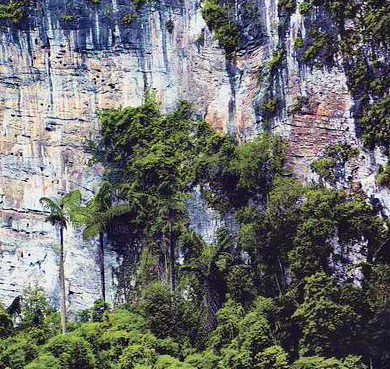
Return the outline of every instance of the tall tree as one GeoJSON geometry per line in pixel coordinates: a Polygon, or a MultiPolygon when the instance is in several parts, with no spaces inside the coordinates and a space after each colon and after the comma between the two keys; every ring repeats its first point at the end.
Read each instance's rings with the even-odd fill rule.
{"type": "Polygon", "coordinates": [[[69,221],[73,223],[79,223],[82,216],[78,210],[80,209],[81,195],[80,190],[75,190],[66,194],[56,201],[47,197],[41,197],[40,202],[44,207],[44,209],[50,212],[46,219],[49,222],[55,227],[59,229],[60,237],[60,263],[59,270],[61,301],[60,307],[62,332],[66,333],[67,324],[66,305],[65,279],[64,262],[64,232],[67,228],[69,221]]]}
{"type": "Polygon", "coordinates": [[[131,201],[120,202],[120,198],[115,195],[115,190],[113,186],[109,181],[104,181],[96,195],[87,203],[86,207],[80,208],[80,214],[84,214],[81,220],[85,227],[83,233],[83,237],[85,240],[89,240],[96,236],[99,236],[99,261],[101,284],[101,295],[103,300],[106,301],[105,274],[104,249],[104,235],[108,230],[110,226],[115,220],[118,217],[135,214],[136,210],[141,208],[138,197],[139,194],[130,193],[130,191],[126,188],[121,190],[126,192],[126,198],[131,201]],[[137,203],[138,208],[134,207],[137,203]]]}
{"type": "Polygon", "coordinates": [[[101,285],[101,295],[103,300],[106,301],[105,284],[105,273],[104,250],[104,235],[107,225],[107,221],[105,215],[110,208],[112,203],[112,185],[108,182],[104,182],[97,193],[87,204],[85,209],[86,213],[85,222],[86,227],[84,228],[83,237],[85,240],[89,240],[97,235],[99,236],[99,255],[98,257],[99,261],[101,285]]]}

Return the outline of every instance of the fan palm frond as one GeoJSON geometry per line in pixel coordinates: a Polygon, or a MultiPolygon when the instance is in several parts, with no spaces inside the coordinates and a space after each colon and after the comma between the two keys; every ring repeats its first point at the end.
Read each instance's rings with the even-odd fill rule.
{"type": "Polygon", "coordinates": [[[80,206],[81,200],[81,194],[80,190],[73,190],[64,195],[61,199],[61,202],[64,208],[74,209],[80,206]]]}
{"type": "Polygon", "coordinates": [[[46,197],[41,197],[39,201],[43,206],[45,211],[47,211],[51,213],[46,217],[45,221],[50,222],[53,226],[58,225],[62,227],[66,228],[67,224],[67,221],[62,209],[61,206],[51,199],[46,197]]]}
{"type": "Polygon", "coordinates": [[[83,239],[85,240],[89,240],[103,231],[103,224],[98,221],[96,221],[96,222],[88,224],[85,228],[83,232],[83,239]]]}
{"type": "Polygon", "coordinates": [[[102,214],[103,221],[109,222],[110,221],[114,218],[129,214],[134,211],[134,208],[133,204],[120,204],[110,207],[107,211],[102,214]]]}
{"type": "Polygon", "coordinates": [[[61,208],[60,207],[56,202],[51,199],[47,197],[41,197],[39,201],[43,206],[46,211],[49,211],[53,213],[57,213],[61,212],[61,208]]]}

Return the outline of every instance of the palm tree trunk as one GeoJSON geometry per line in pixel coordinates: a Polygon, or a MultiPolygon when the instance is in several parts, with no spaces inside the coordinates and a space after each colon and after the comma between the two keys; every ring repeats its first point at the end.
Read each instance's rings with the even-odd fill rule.
{"type": "Polygon", "coordinates": [[[169,238],[170,246],[170,282],[171,292],[175,291],[175,284],[176,280],[175,273],[175,243],[173,238],[172,225],[170,222],[169,238]]]}
{"type": "Polygon", "coordinates": [[[65,335],[67,327],[66,305],[65,281],[64,264],[64,246],[63,231],[63,227],[61,227],[60,230],[60,266],[59,266],[61,297],[61,307],[60,311],[61,317],[61,323],[62,331],[65,335]]]}
{"type": "Polygon", "coordinates": [[[100,268],[101,288],[101,290],[102,298],[104,302],[106,301],[105,286],[105,273],[104,254],[104,236],[103,232],[101,232],[99,233],[100,253],[99,258],[100,268]]]}

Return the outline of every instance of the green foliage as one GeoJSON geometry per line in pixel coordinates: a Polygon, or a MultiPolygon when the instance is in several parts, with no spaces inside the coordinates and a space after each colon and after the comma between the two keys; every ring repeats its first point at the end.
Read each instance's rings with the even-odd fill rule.
{"type": "Polygon", "coordinates": [[[120,359],[120,369],[134,369],[136,364],[151,365],[155,362],[156,358],[156,354],[155,350],[144,345],[134,344],[125,348],[122,355],[120,359]]]}
{"type": "Polygon", "coordinates": [[[136,13],[127,13],[123,15],[122,20],[123,24],[125,25],[129,25],[135,21],[136,21],[138,17],[136,13]]]}
{"type": "MultiPolygon", "coordinates": [[[[100,161],[106,169],[105,177],[110,188],[106,196],[104,191],[89,205],[95,218],[107,219],[94,229],[110,233],[114,245],[125,243],[121,254],[139,265],[138,280],[131,279],[135,302],[113,312],[106,311],[96,322],[80,322],[71,336],[84,340],[94,356],[93,366],[105,368],[248,368],[327,368],[365,368],[362,363],[371,361],[380,369],[389,366],[385,345],[388,335],[387,320],[389,295],[386,291],[390,279],[386,270],[388,259],[388,232],[384,221],[378,215],[378,208],[370,203],[361,190],[340,191],[320,186],[303,186],[284,169],[285,142],[280,138],[266,133],[239,146],[234,138],[215,132],[204,122],[193,121],[189,105],[184,103],[175,111],[165,116],[160,113],[154,97],[150,95],[141,107],[102,111],[102,139],[91,145],[95,161],[100,161]],[[222,213],[234,217],[238,225],[236,230],[218,229],[216,243],[208,245],[188,227],[187,198],[197,185],[208,205],[222,213]],[[357,270],[361,270],[361,287],[350,282],[356,278],[357,270]],[[122,207],[106,218],[104,214],[118,205],[122,207]],[[354,251],[362,260],[353,260],[350,249],[354,251]],[[179,246],[184,260],[177,264],[179,246]],[[172,283],[171,276],[176,276],[177,284],[172,283]]],[[[326,148],[322,158],[326,165],[313,164],[313,170],[318,170],[329,183],[358,151],[346,143],[337,143],[326,148]]]]}
{"type": "Polygon", "coordinates": [[[273,117],[277,114],[278,108],[278,101],[275,99],[268,99],[263,102],[262,107],[263,114],[266,119],[268,118],[268,119],[273,117]]]}
{"type": "Polygon", "coordinates": [[[70,12],[66,13],[65,13],[62,18],[65,22],[71,22],[75,20],[76,18],[76,16],[72,13],[68,13],[70,12]]]}
{"type": "Polygon", "coordinates": [[[208,350],[203,352],[190,355],[189,355],[185,358],[185,362],[197,369],[212,369],[216,368],[220,359],[220,357],[214,354],[212,351],[208,350]]]}
{"type": "Polygon", "coordinates": [[[81,223],[84,218],[85,214],[79,212],[81,200],[81,192],[77,189],[67,193],[63,196],[56,202],[56,201],[46,197],[41,197],[40,202],[43,206],[44,210],[50,212],[50,215],[47,216],[46,221],[50,222],[53,225],[57,225],[61,227],[66,228],[69,221],[76,224],[81,223]]]}
{"type": "Polygon", "coordinates": [[[208,184],[209,190],[204,191],[206,198],[212,206],[223,213],[232,208],[239,208],[247,204],[250,200],[257,201],[261,200],[263,195],[271,188],[274,177],[279,173],[284,173],[284,162],[285,156],[284,149],[285,145],[282,139],[266,133],[238,147],[236,143],[230,138],[216,136],[214,140],[210,140],[210,146],[205,149],[209,154],[200,161],[196,170],[203,179],[208,184]]]}
{"type": "Polygon", "coordinates": [[[334,279],[325,275],[325,273],[321,272],[313,275],[305,279],[304,296],[304,301],[294,313],[292,317],[300,322],[303,334],[300,343],[300,351],[303,355],[312,355],[341,356],[351,349],[351,339],[355,333],[354,328],[357,321],[357,315],[349,304],[343,304],[340,300],[340,291],[334,279]]]}
{"type": "Polygon", "coordinates": [[[105,311],[107,311],[109,306],[103,299],[99,299],[94,302],[94,305],[92,309],[92,321],[95,322],[99,322],[103,321],[105,311]]]}
{"type": "Polygon", "coordinates": [[[131,0],[137,10],[140,10],[145,4],[153,2],[158,2],[161,0],[131,0]]]}
{"type": "Polygon", "coordinates": [[[0,338],[6,338],[11,334],[13,327],[12,321],[7,311],[1,303],[0,305],[0,338]]]}
{"type": "Polygon", "coordinates": [[[290,107],[289,108],[289,113],[293,113],[302,111],[303,108],[308,105],[309,101],[309,100],[307,97],[298,95],[296,98],[296,102],[290,107]]]}
{"type": "Polygon", "coordinates": [[[44,290],[41,288],[34,289],[29,289],[25,291],[25,296],[22,301],[22,312],[21,321],[20,325],[25,329],[30,328],[37,328],[41,327],[45,325],[45,317],[53,313],[53,309],[52,308],[47,300],[44,290]]]}
{"type": "Polygon", "coordinates": [[[346,163],[352,158],[359,154],[359,150],[356,148],[354,148],[349,144],[345,142],[338,142],[329,146],[325,150],[323,156],[317,159],[311,164],[311,168],[315,173],[319,175],[321,179],[333,184],[335,183],[337,179],[343,176],[343,170],[346,163]]]}
{"type": "MultiPolygon", "coordinates": [[[[330,34],[320,31],[320,29],[314,27],[310,30],[310,34],[309,34],[311,42],[303,54],[303,61],[307,62],[311,61],[320,56],[321,52],[321,59],[324,59],[325,61],[330,63],[333,57],[337,50],[336,45],[333,39],[330,34]]],[[[300,5],[305,4],[304,2],[300,5]]]]}
{"type": "Polygon", "coordinates": [[[302,48],[304,45],[304,41],[301,35],[300,34],[298,35],[297,36],[294,41],[294,47],[297,48],[302,48]]]}
{"type": "Polygon", "coordinates": [[[205,40],[204,29],[202,29],[202,30],[198,36],[196,41],[199,43],[203,44],[205,40]]]}
{"type": "Polygon", "coordinates": [[[224,305],[218,312],[218,324],[217,328],[213,332],[211,338],[211,345],[215,350],[220,351],[222,347],[227,345],[235,338],[236,338],[239,332],[239,324],[242,319],[244,315],[244,311],[241,305],[237,303],[232,300],[228,300],[224,305]]]}
{"type": "Polygon", "coordinates": [[[156,369],[195,369],[192,365],[185,363],[179,361],[179,360],[168,355],[163,355],[161,356],[160,356],[155,366],[153,367],[156,369]]]}
{"type": "Polygon", "coordinates": [[[174,338],[177,338],[186,333],[187,325],[184,303],[179,297],[171,293],[171,291],[157,282],[150,285],[144,289],[142,301],[140,305],[140,309],[145,319],[148,328],[159,338],[170,336],[174,338]]]}
{"type": "Polygon", "coordinates": [[[283,46],[280,46],[273,54],[272,58],[269,60],[268,65],[271,74],[275,73],[277,69],[281,66],[282,63],[285,58],[286,54],[285,50],[283,46]]]}
{"type": "Polygon", "coordinates": [[[305,15],[309,13],[309,12],[312,8],[312,3],[308,1],[302,1],[304,2],[300,3],[299,9],[301,14],[305,15]]]}
{"type": "Polygon", "coordinates": [[[389,127],[390,122],[389,118],[390,114],[390,97],[385,97],[379,101],[369,105],[365,109],[363,114],[361,117],[361,122],[364,127],[364,132],[362,137],[367,146],[371,148],[378,144],[383,146],[386,148],[390,142],[389,133],[390,125],[389,127]]]}
{"type": "Polygon", "coordinates": [[[203,5],[202,10],[202,15],[205,20],[207,24],[214,32],[216,39],[218,40],[228,56],[235,52],[237,50],[241,37],[239,28],[232,18],[229,13],[229,9],[221,5],[221,1],[217,0],[206,0],[203,5]]]}
{"type": "Polygon", "coordinates": [[[234,265],[228,269],[228,273],[226,278],[227,288],[227,292],[229,297],[245,306],[253,300],[255,288],[252,279],[251,270],[249,266],[243,265],[234,265]]]}
{"type": "Polygon", "coordinates": [[[312,356],[310,357],[303,357],[296,361],[294,363],[291,368],[294,369],[348,369],[352,368],[361,369],[365,369],[368,367],[361,362],[360,358],[352,356],[348,356],[344,361],[333,358],[326,358],[318,356],[312,356]]]}
{"type": "Polygon", "coordinates": [[[390,28],[389,3],[371,0],[364,3],[354,0],[344,2],[337,0],[311,0],[300,3],[300,12],[306,16],[314,6],[319,7],[320,11],[324,11],[332,16],[334,23],[328,30],[333,29],[332,35],[319,30],[317,20],[307,18],[309,33],[305,43],[310,46],[304,51],[303,60],[307,63],[318,63],[321,59],[331,63],[334,55],[338,50],[342,52],[344,58],[343,65],[348,77],[348,86],[358,104],[355,116],[363,128],[360,133],[365,145],[371,149],[377,146],[382,146],[386,151],[389,145],[389,128],[387,119],[389,102],[388,91],[390,84],[389,71],[388,67],[378,56],[377,50],[382,50],[386,54],[390,44],[389,30],[390,28]],[[348,21],[354,25],[353,30],[345,25],[348,21]]]}
{"type": "Polygon", "coordinates": [[[17,369],[22,369],[38,355],[38,349],[36,345],[30,341],[28,336],[22,335],[18,335],[20,336],[11,337],[1,342],[0,349],[0,366],[2,369],[6,368],[17,369]]]}
{"type": "Polygon", "coordinates": [[[28,12],[27,12],[29,4],[30,4],[29,0],[17,1],[9,0],[11,1],[6,1],[0,4],[0,20],[9,20],[13,24],[19,23],[24,20],[28,18],[28,12]]]}
{"type": "Polygon", "coordinates": [[[281,346],[271,346],[256,355],[256,368],[261,369],[289,369],[288,360],[288,356],[281,346]]]}
{"type": "Polygon", "coordinates": [[[54,337],[47,343],[46,348],[53,356],[59,360],[61,364],[61,368],[74,369],[78,368],[95,369],[95,359],[90,346],[89,343],[79,336],[75,334],[68,334],[66,335],[59,335],[54,337]]]}
{"type": "Polygon", "coordinates": [[[239,233],[239,238],[241,246],[245,251],[249,253],[251,262],[251,269],[256,277],[254,280],[255,286],[264,293],[271,295],[279,293],[280,289],[286,285],[287,254],[292,248],[296,230],[299,224],[302,220],[302,213],[301,209],[304,190],[303,186],[290,178],[285,178],[277,177],[274,182],[274,186],[269,195],[267,206],[264,212],[259,212],[259,210],[251,206],[246,207],[236,214],[241,225],[239,233]]]}
{"type": "Polygon", "coordinates": [[[290,13],[292,13],[295,9],[296,5],[296,1],[294,0],[279,0],[278,7],[285,10],[290,13]]]}
{"type": "Polygon", "coordinates": [[[38,358],[37,358],[25,367],[27,369],[60,369],[61,367],[60,365],[60,361],[50,354],[40,354],[38,358]]]}

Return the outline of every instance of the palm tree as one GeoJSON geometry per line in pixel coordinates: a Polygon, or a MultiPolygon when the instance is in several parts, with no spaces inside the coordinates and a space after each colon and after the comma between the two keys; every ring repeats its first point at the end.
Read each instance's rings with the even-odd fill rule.
{"type": "Polygon", "coordinates": [[[43,208],[51,213],[46,217],[46,221],[50,222],[54,226],[59,229],[60,235],[60,263],[59,270],[61,302],[60,308],[62,333],[66,333],[67,324],[66,305],[65,280],[64,263],[64,231],[67,227],[69,221],[77,224],[80,220],[80,214],[76,211],[79,209],[81,200],[81,194],[79,190],[75,190],[66,194],[56,201],[46,197],[40,197],[40,203],[45,207],[43,208]]]}
{"type": "Polygon", "coordinates": [[[182,273],[191,273],[197,281],[200,306],[196,307],[201,310],[201,316],[203,327],[209,332],[215,328],[217,324],[217,313],[225,300],[226,290],[226,274],[235,262],[234,257],[229,250],[231,246],[231,239],[226,228],[221,228],[217,230],[217,241],[215,245],[207,246],[198,234],[192,233],[193,241],[196,245],[194,254],[183,267],[180,269],[182,273]]]}
{"type": "MultiPolygon", "coordinates": [[[[139,204],[138,194],[130,191],[126,191],[126,198],[132,200],[132,203],[118,203],[114,206],[113,203],[119,200],[114,193],[115,191],[113,185],[109,182],[103,182],[102,185],[96,195],[87,203],[86,207],[80,208],[79,213],[83,214],[82,223],[86,226],[83,232],[83,236],[84,240],[89,240],[96,236],[99,236],[99,260],[101,284],[101,295],[103,300],[106,301],[105,284],[104,244],[104,235],[108,230],[110,225],[116,217],[120,217],[134,212],[134,203],[138,203],[139,207],[142,208],[139,204]]],[[[122,187],[121,191],[124,191],[122,187]]]]}
{"type": "Polygon", "coordinates": [[[85,209],[86,215],[84,224],[86,226],[83,232],[83,236],[84,240],[89,240],[99,234],[99,261],[101,284],[101,294],[103,301],[106,301],[105,286],[105,274],[104,251],[104,234],[108,224],[107,213],[111,207],[112,201],[112,185],[108,182],[103,182],[103,183],[98,192],[87,204],[85,209]]]}

